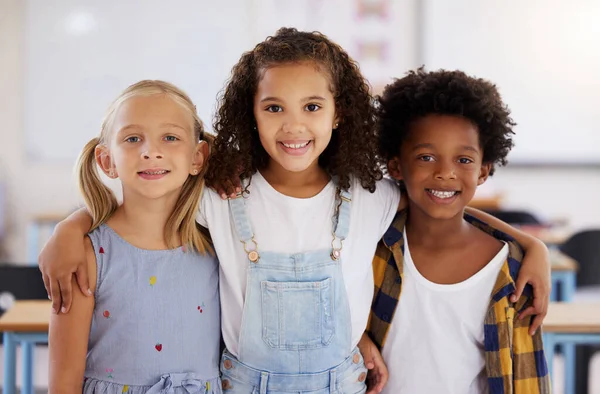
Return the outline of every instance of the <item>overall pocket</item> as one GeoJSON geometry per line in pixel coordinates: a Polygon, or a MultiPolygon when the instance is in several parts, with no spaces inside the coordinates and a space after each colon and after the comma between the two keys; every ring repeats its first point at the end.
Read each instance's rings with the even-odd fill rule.
{"type": "Polygon", "coordinates": [[[302,282],[279,282],[261,281],[262,309],[262,338],[270,347],[286,350],[295,350],[314,349],[327,346],[335,336],[334,311],[334,290],[331,277],[320,281],[302,282]]]}

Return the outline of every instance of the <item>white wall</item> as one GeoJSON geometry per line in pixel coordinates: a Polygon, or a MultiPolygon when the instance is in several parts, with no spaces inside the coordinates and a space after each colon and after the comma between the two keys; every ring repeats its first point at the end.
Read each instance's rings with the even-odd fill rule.
{"type": "Polygon", "coordinates": [[[440,68],[459,69],[495,82],[508,105],[516,122],[515,147],[511,153],[512,161],[523,163],[587,163],[600,164],[600,144],[598,100],[600,59],[600,3],[596,0],[527,0],[484,1],[462,0],[443,1],[435,0],[423,0],[424,15],[422,27],[423,62],[431,71],[440,68]]]}
{"type": "Polygon", "coordinates": [[[25,160],[24,130],[23,57],[23,3],[18,0],[1,0],[0,5],[0,177],[6,182],[8,191],[7,202],[7,238],[9,261],[24,262],[26,250],[26,227],[28,218],[39,213],[62,212],[71,208],[76,200],[76,195],[72,180],[70,166],[45,164],[33,165],[25,160]]]}
{"type": "MultiPolygon", "coordinates": [[[[26,253],[26,228],[29,218],[37,214],[52,212],[66,212],[78,204],[77,191],[73,181],[71,164],[32,163],[25,157],[24,114],[24,39],[23,35],[24,7],[20,0],[0,0],[0,179],[4,179],[8,186],[8,241],[9,261],[24,262],[26,253]]],[[[518,169],[500,169],[486,188],[504,193],[508,206],[530,208],[548,217],[569,217],[573,228],[592,226],[600,227],[600,214],[597,208],[597,202],[600,195],[600,169],[562,169],[518,169]]],[[[406,69],[418,66],[415,44],[415,19],[410,17],[416,13],[415,1],[407,1],[398,11],[402,12],[404,23],[396,36],[407,52],[396,75],[401,76],[406,69]]]]}

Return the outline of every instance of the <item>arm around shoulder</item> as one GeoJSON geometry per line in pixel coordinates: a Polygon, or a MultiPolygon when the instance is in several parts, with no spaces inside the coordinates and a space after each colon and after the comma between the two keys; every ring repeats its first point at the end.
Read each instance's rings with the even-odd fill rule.
{"type": "Polygon", "coordinates": [[[71,300],[71,285],[73,273],[77,273],[77,283],[84,294],[90,295],[87,274],[84,246],[84,237],[91,227],[92,221],[91,217],[83,207],[58,224],[50,238],[42,250],[39,257],[39,265],[47,292],[53,302],[52,308],[57,314],[59,310],[65,312],[69,311],[71,300]]]}

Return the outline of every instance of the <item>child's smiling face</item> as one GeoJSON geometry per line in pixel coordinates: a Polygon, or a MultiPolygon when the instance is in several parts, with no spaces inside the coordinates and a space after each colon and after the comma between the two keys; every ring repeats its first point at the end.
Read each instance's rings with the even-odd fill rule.
{"type": "Polygon", "coordinates": [[[270,157],[269,166],[276,166],[290,172],[301,172],[318,166],[318,158],[328,145],[337,122],[336,118],[335,103],[328,74],[312,63],[308,62],[277,65],[265,70],[259,83],[254,100],[254,114],[261,143],[270,157]]]}
{"type": "Polygon", "coordinates": [[[415,121],[411,126],[409,135],[400,147],[400,155],[388,163],[389,173],[395,178],[404,182],[412,207],[422,210],[426,215],[436,219],[449,219],[462,214],[465,207],[473,197],[477,187],[486,181],[492,165],[483,163],[483,151],[480,144],[478,128],[473,123],[463,117],[442,115],[429,115],[415,121]]]}

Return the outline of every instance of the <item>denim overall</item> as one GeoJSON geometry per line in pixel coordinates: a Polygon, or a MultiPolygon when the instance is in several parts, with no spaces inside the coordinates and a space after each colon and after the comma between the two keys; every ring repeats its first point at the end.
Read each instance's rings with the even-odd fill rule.
{"type": "Polygon", "coordinates": [[[238,234],[248,257],[247,284],[237,359],[226,350],[222,356],[221,365],[224,392],[229,394],[252,393],[364,393],[366,373],[363,360],[357,349],[351,349],[351,317],[342,270],[341,254],[342,244],[349,231],[351,194],[338,188],[336,195],[336,208],[332,221],[332,247],[326,249],[294,254],[277,253],[261,250],[255,241],[253,231],[249,221],[244,198],[239,197],[229,201],[230,210],[238,234]]]}

